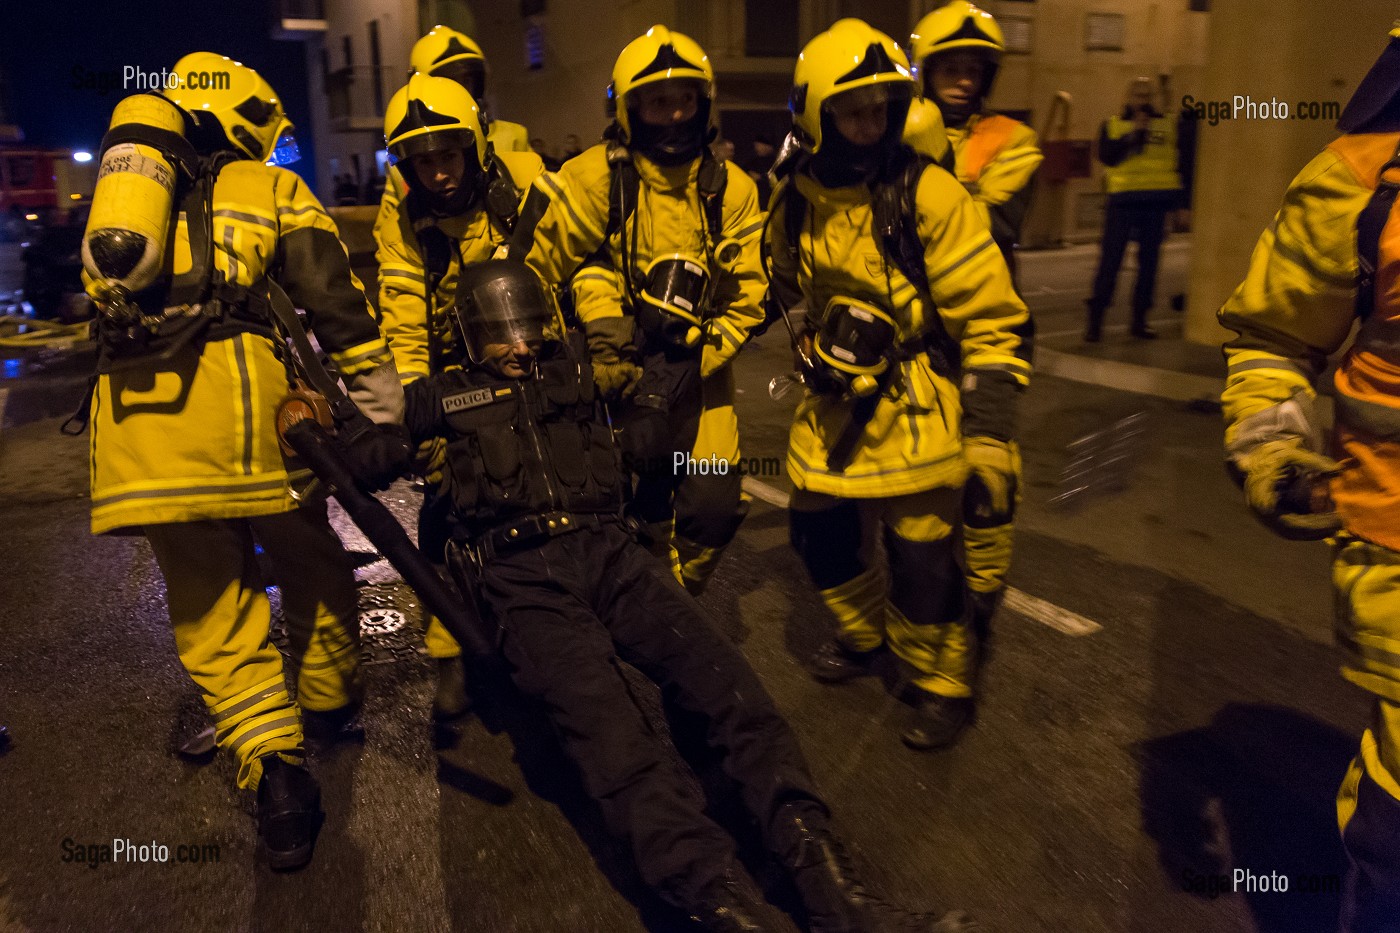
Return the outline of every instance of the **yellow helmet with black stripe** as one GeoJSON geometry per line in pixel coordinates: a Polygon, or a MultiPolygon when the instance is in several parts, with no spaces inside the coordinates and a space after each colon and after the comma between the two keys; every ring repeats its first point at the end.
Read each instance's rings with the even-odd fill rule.
{"type": "Polygon", "coordinates": [[[616,60],[607,92],[608,116],[615,116],[622,130],[624,143],[633,136],[628,96],[638,88],[668,80],[690,80],[697,83],[706,125],[714,92],[714,72],[707,55],[694,39],[660,25],[656,25],[627,45],[616,60]]]}
{"type": "Polygon", "coordinates": [[[407,85],[394,94],[386,108],[384,132],[386,148],[399,161],[420,153],[458,149],[474,154],[477,167],[486,165],[487,134],[478,105],[464,87],[452,80],[420,73],[411,76],[407,85]]]}
{"type": "Polygon", "coordinates": [[[1005,47],[1003,32],[992,14],[965,0],[954,1],[928,14],[917,24],[910,38],[911,57],[924,85],[924,94],[931,94],[928,77],[930,59],[950,52],[962,50],[977,53],[986,61],[981,93],[985,95],[990,90],[1005,47]]]}
{"type": "Polygon", "coordinates": [[[176,86],[163,90],[164,96],[191,115],[197,124],[205,113],[217,120],[234,151],[257,161],[284,164],[295,160],[297,156],[292,124],[287,117],[277,93],[257,71],[227,57],[211,52],[195,52],[182,57],[175,65],[176,86]]]}
{"type": "Polygon", "coordinates": [[[410,54],[410,63],[413,73],[449,78],[461,84],[477,100],[481,100],[486,93],[487,60],[479,44],[464,33],[443,25],[437,25],[414,44],[410,54]]]}
{"type": "MultiPolygon", "coordinates": [[[[789,104],[798,140],[804,149],[813,153],[820,151],[823,140],[823,110],[834,97],[844,93],[870,88],[883,88],[893,97],[899,98],[906,108],[915,88],[905,52],[893,39],[858,19],[848,18],[840,20],[810,41],[798,57],[789,104]]],[[[894,115],[902,126],[904,112],[894,115]]]]}

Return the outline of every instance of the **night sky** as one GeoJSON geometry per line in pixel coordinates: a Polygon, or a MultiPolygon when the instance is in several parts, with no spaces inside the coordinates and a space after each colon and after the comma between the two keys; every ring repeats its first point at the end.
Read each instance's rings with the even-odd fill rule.
{"type": "Polygon", "coordinates": [[[114,105],[130,92],[120,86],[124,66],[135,66],[148,73],[170,68],[180,57],[192,51],[216,51],[257,69],[280,94],[290,118],[299,128],[297,135],[303,158],[289,167],[311,180],[314,163],[306,85],[304,44],[271,39],[272,5],[268,0],[231,0],[205,3],[194,0],[109,0],[105,2],[54,0],[0,0],[0,66],[8,77],[10,117],[24,131],[27,142],[43,146],[95,150],[105,130],[114,105]],[[104,91],[98,85],[105,81],[112,86],[104,91]]]}

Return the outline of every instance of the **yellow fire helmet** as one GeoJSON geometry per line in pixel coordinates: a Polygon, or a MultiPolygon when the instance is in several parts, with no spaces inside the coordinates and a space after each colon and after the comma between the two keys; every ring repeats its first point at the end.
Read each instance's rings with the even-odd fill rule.
{"type": "Polygon", "coordinates": [[[419,73],[411,76],[407,85],[395,93],[386,108],[384,134],[386,147],[396,160],[403,160],[420,153],[458,149],[475,154],[477,167],[486,165],[486,133],[479,106],[463,86],[450,79],[419,73]]]}
{"type": "Polygon", "coordinates": [[[479,100],[485,95],[486,85],[487,61],[479,44],[465,34],[446,26],[437,25],[414,44],[410,56],[410,63],[413,73],[449,78],[463,85],[475,99],[479,100]]]}
{"type": "Polygon", "coordinates": [[[205,112],[217,120],[235,150],[257,161],[284,164],[297,158],[293,128],[275,91],[256,71],[227,57],[210,52],[193,52],[181,58],[173,68],[179,85],[164,90],[164,96],[197,119],[205,112]]]}
{"type": "Polygon", "coordinates": [[[632,132],[626,99],[628,95],[639,87],[671,79],[687,79],[697,81],[701,87],[702,105],[708,117],[709,105],[714,95],[714,72],[706,53],[692,38],[659,25],[654,25],[643,35],[630,42],[620,54],[613,68],[612,80],[607,89],[607,115],[617,119],[622,129],[624,142],[631,138],[632,132]]]}
{"type": "Polygon", "coordinates": [[[932,57],[956,50],[967,50],[981,53],[987,60],[989,67],[984,81],[983,94],[989,89],[1005,46],[1003,32],[992,14],[965,0],[955,1],[930,13],[917,23],[910,39],[910,51],[915,67],[921,76],[928,72],[927,61],[932,57]]]}
{"type": "Polygon", "coordinates": [[[884,85],[891,91],[902,91],[906,100],[915,91],[907,56],[893,39],[856,18],[841,19],[811,40],[799,55],[789,104],[799,144],[810,153],[818,153],[822,144],[822,109],[834,96],[849,91],[884,85]]]}

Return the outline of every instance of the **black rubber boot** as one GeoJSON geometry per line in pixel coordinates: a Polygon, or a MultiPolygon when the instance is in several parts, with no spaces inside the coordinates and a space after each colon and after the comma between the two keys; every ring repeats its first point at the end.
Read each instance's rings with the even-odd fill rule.
{"type": "Polygon", "coordinates": [[[1084,337],[1085,342],[1095,343],[1100,341],[1102,337],[1102,329],[1106,308],[1096,306],[1092,302],[1087,303],[1088,312],[1084,337]]]}
{"type": "Polygon", "coordinates": [[[736,870],[719,878],[705,889],[692,910],[691,918],[705,933],[762,933],[770,929],[759,921],[763,899],[750,880],[736,870]]]}
{"type": "Polygon", "coordinates": [[[833,639],[822,646],[809,660],[808,669],[813,678],[824,683],[841,683],[858,677],[872,674],[871,665],[881,649],[878,648],[862,652],[853,651],[847,648],[838,639],[833,639]]]}
{"type": "Polygon", "coordinates": [[[813,815],[811,809],[790,805],[782,808],[776,817],[773,837],[806,910],[810,933],[970,933],[978,928],[962,911],[952,911],[942,917],[907,910],[889,903],[868,891],[860,880],[849,853],[824,823],[824,818],[813,815]]]}
{"type": "Polygon", "coordinates": [[[467,694],[465,666],[462,658],[458,656],[437,659],[437,688],[432,707],[432,718],[439,722],[454,720],[464,715],[470,709],[470,701],[467,694]]]}
{"type": "Polygon", "coordinates": [[[319,786],[307,769],[288,763],[275,753],[261,757],[263,772],[257,791],[257,817],[258,833],[270,867],[280,871],[297,870],[309,863],[323,816],[320,806],[319,786]]]}
{"type": "Polygon", "coordinates": [[[1130,333],[1136,338],[1149,340],[1154,339],[1158,336],[1156,331],[1147,324],[1147,319],[1148,309],[1134,313],[1130,333]]]}
{"type": "Polygon", "coordinates": [[[340,707],[327,711],[302,710],[304,738],[308,751],[314,755],[319,756],[327,754],[341,741],[363,741],[363,728],[359,720],[362,703],[356,699],[340,707]]]}
{"type": "Polygon", "coordinates": [[[912,749],[924,751],[949,747],[956,743],[965,729],[972,721],[976,703],[972,697],[953,698],[921,691],[913,710],[913,720],[901,737],[905,745],[912,749]]]}

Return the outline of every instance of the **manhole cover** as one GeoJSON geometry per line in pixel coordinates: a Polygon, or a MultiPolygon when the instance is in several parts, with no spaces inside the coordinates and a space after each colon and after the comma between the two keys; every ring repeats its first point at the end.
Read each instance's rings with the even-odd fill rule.
{"type": "Polygon", "coordinates": [[[364,636],[383,635],[395,632],[403,628],[405,624],[405,617],[403,613],[395,609],[383,608],[376,608],[360,613],[360,620],[361,631],[364,636]]]}

